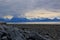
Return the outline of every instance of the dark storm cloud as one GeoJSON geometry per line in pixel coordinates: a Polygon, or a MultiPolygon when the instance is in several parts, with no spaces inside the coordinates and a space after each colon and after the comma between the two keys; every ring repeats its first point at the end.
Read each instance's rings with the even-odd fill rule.
{"type": "Polygon", "coordinates": [[[45,9],[53,11],[60,10],[60,0],[0,0],[0,18],[1,16],[10,15],[16,16],[20,15],[24,15],[25,12],[36,9],[45,9]]]}

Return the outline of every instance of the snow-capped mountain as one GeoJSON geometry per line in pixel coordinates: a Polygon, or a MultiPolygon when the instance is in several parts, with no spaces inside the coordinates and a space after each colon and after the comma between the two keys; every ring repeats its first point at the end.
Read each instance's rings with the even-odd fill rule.
{"type": "MultiPolygon", "coordinates": [[[[46,18],[30,18],[32,19],[22,18],[14,17],[11,19],[5,19],[2,21],[9,22],[59,22],[60,20],[60,19],[56,18],[52,19],[46,18]]],[[[2,20],[1,18],[0,20],[2,20]]]]}
{"type": "Polygon", "coordinates": [[[3,19],[5,18],[0,18],[0,21],[9,22],[60,22],[60,19],[56,17],[52,19],[50,18],[29,18],[29,19],[25,17],[26,18],[22,18],[14,17],[11,19],[7,19],[9,18],[3,19]]]}

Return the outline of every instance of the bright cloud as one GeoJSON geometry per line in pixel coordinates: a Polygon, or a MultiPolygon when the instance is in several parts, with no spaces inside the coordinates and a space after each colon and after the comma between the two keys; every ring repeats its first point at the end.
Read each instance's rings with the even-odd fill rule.
{"type": "Polygon", "coordinates": [[[4,16],[4,19],[12,19],[14,17],[10,15],[6,15],[8,16],[4,16]]]}
{"type": "MultiPolygon", "coordinates": [[[[51,11],[60,11],[60,0],[0,0],[0,17],[4,16],[8,14],[8,15],[19,16],[20,14],[20,18],[22,14],[23,16],[25,13],[25,12],[37,9],[37,8],[41,9],[44,8],[42,9],[47,9],[51,11]]],[[[36,15],[36,14],[35,13],[35,15],[36,15]]]]}
{"type": "Polygon", "coordinates": [[[25,17],[29,19],[34,18],[45,18],[54,19],[56,16],[59,20],[60,18],[60,12],[55,12],[44,10],[31,10],[33,11],[28,11],[30,12],[25,13],[25,17]]]}

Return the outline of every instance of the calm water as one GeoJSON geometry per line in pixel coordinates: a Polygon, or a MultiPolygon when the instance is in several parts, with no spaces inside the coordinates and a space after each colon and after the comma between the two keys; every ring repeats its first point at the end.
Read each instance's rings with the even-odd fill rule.
{"type": "Polygon", "coordinates": [[[7,24],[60,24],[60,22],[7,22],[7,24]]]}

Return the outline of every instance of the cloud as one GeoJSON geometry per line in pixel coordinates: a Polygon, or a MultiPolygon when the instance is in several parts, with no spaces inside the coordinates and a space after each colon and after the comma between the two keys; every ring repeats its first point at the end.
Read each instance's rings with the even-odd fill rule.
{"type": "MultiPolygon", "coordinates": [[[[0,17],[8,15],[16,16],[20,16],[20,18],[22,14],[24,16],[25,13],[31,11],[32,10],[41,9],[45,9],[46,11],[46,9],[50,11],[56,11],[56,12],[60,11],[60,0],[0,0],[0,17]]],[[[33,14],[33,13],[32,12],[32,14],[33,14]]]]}
{"type": "Polygon", "coordinates": [[[25,12],[25,17],[28,19],[37,18],[41,18],[39,19],[44,18],[54,19],[55,17],[59,19],[60,19],[60,12],[54,12],[42,9],[37,9],[39,10],[33,10],[26,13],[25,12]]]}
{"type": "Polygon", "coordinates": [[[9,19],[9,20],[13,18],[13,16],[9,15],[2,17],[5,19],[9,19]]]}

